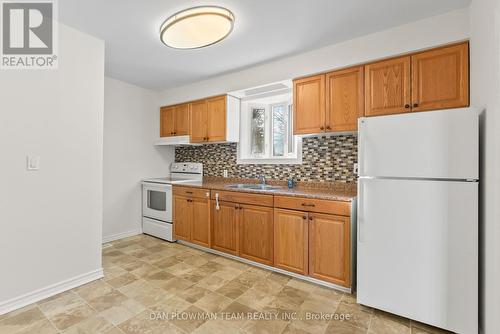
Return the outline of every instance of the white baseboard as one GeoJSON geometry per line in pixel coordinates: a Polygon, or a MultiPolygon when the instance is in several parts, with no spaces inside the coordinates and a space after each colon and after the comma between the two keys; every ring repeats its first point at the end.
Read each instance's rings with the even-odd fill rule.
{"type": "Polygon", "coordinates": [[[0,315],[4,314],[55,295],[85,284],[103,277],[103,270],[101,267],[100,269],[74,277],[69,279],[43,288],[15,298],[6,301],[0,302],[0,315]]]}
{"type": "Polygon", "coordinates": [[[140,228],[138,229],[131,230],[124,232],[122,232],[117,234],[106,236],[103,237],[102,242],[103,243],[105,243],[121,239],[133,236],[138,235],[143,233],[142,228],[140,228]]]}

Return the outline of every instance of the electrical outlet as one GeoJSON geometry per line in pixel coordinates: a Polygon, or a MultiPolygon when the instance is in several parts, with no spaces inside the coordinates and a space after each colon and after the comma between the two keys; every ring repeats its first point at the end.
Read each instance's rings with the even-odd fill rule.
{"type": "Polygon", "coordinates": [[[224,169],[223,172],[223,177],[226,178],[228,177],[228,170],[224,169]]]}
{"type": "Polygon", "coordinates": [[[39,169],[40,157],[38,156],[32,155],[28,155],[27,158],[27,170],[30,171],[38,171],[39,169]]]}
{"type": "Polygon", "coordinates": [[[358,174],[358,163],[354,163],[354,169],[353,167],[354,171],[353,169],[354,174],[358,174]]]}

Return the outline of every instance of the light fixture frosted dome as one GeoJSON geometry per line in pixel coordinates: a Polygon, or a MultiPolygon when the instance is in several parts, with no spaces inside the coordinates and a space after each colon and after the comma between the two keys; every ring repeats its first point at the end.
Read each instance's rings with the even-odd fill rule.
{"type": "Polygon", "coordinates": [[[234,22],[234,16],[232,12],[224,8],[215,6],[202,6],[184,10],[173,15],[166,20],[162,25],[160,31],[160,37],[162,42],[169,47],[180,49],[190,49],[199,48],[211,45],[220,41],[229,35],[233,28],[234,22]]]}

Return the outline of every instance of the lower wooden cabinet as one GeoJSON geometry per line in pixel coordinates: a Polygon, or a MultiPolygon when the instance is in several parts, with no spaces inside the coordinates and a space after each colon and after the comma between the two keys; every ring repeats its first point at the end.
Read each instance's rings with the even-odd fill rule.
{"type": "Polygon", "coordinates": [[[189,241],[191,240],[191,233],[192,227],[193,213],[191,207],[191,199],[181,196],[174,196],[173,206],[174,218],[173,217],[174,223],[174,236],[178,239],[189,241]]]}
{"type": "Polygon", "coordinates": [[[220,201],[217,209],[216,201],[212,200],[212,248],[224,252],[254,261],[268,265],[273,265],[273,211],[272,207],[259,206],[230,202],[220,201]]]}
{"type": "Polygon", "coordinates": [[[250,205],[239,205],[240,245],[239,256],[250,260],[268,265],[273,265],[273,208],[269,207],[250,205]]]}
{"type": "Polygon", "coordinates": [[[174,187],[174,233],[177,238],[256,262],[260,263],[346,287],[351,287],[351,239],[350,204],[345,202],[282,196],[261,195],[236,192],[212,192],[212,201],[208,190],[183,187],[174,187]]]}
{"type": "Polygon", "coordinates": [[[209,194],[211,192],[203,189],[190,191],[183,188],[174,189],[173,204],[173,218],[174,236],[178,239],[188,241],[206,247],[210,247],[210,201],[209,194]]]}
{"type": "Polygon", "coordinates": [[[212,248],[224,252],[234,255],[239,255],[239,234],[238,205],[234,203],[220,201],[217,208],[216,201],[212,200],[211,209],[212,207],[212,248]]]}
{"type": "Polygon", "coordinates": [[[324,214],[308,213],[309,227],[309,276],[346,287],[350,286],[350,221],[349,217],[324,214]]]}
{"type": "Polygon", "coordinates": [[[306,212],[278,209],[274,209],[274,263],[275,267],[304,275],[308,275],[308,221],[306,212]]]}
{"type": "Polygon", "coordinates": [[[193,198],[191,204],[192,208],[191,211],[192,215],[191,232],[191,241],[195,243],[206,247],[210,247],[210,200],[202,198],[193,198]]]}

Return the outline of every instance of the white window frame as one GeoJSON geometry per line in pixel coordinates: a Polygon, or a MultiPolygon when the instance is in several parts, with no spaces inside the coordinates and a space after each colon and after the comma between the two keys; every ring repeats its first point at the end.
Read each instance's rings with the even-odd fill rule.
{"type": "MultiPolygon", "coordinates": [[[[241,126],[248,126],[250,129],[245,129],[245,131],[240,131],[240,136],[246,136],[247,141],[239,141],[237,152],[237,164],[302,164],[302,138],[299,136],[293,136],[296,147],[296,154],[292,155],[288,154],[288,149],[285,144],[285,155],[282,157],[276,156],[272,156],[273,142],[273,122],[272,107],[278,105],[285,105],[289,108],[289,112],[293,113],[293,107],[290,101],[283,101],[278,103],[266,104],[250,103],[246,112],[246,115],[243,115],[242,119],[246,117],[248,120],[241,122],[241,126]],[[251,156],[251,122],[252,113],[251,110],[255,108],[265,108],[265,156],[259,157],[251,156]],[[242,148],[242,144],[249,147],[242,148]],[[243,153],[247,156],[242,157],[243,153]]],[[[291,125],[291,131],[293,131],[293,124],[291,125]]],[[[293,115],[292,113],[292,124],[293,120],[293,115]]]]}

